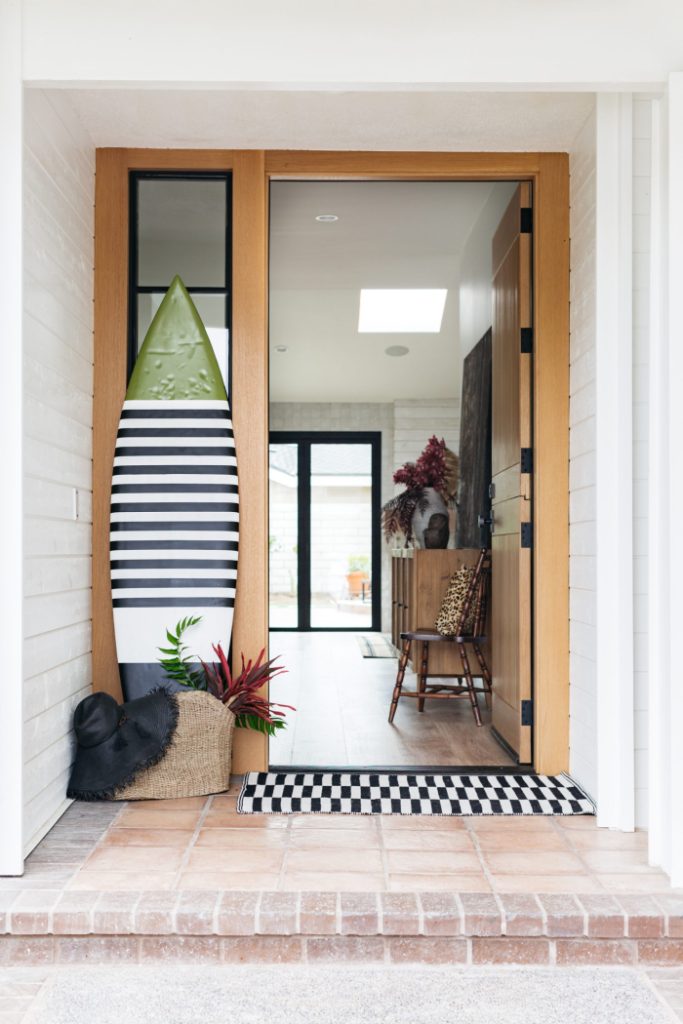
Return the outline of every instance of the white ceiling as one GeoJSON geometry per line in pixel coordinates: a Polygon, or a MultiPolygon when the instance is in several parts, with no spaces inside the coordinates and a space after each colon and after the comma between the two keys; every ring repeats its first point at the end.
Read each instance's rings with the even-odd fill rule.
{"type": "Polygon", "coordinates": [[[590,112],[595,98],[589,93],[411,91],[217,90],[81,88],[60,90],[69,99],[96,146],[243,148],[475,151],[567,151],[590,112]]]}
{"type": "Polygon", "coordinates": [[[270,339],[271,401],[280,402],[389,402],[398,399],[445,399],[460,394],[462,356],[459,341],[459,285],[462,250],[492,190],[510,191],[510,183],[438,182],[276,182],[271,185],[270,219],[270,339]],[[439,334],[358,334],[360,288],[448,288],[448,295],[439,334]],[[396,344],[408,346],[409,354],[398,358],[386,355],[385,348],[396,344]],[[318,223],[315,215],[328,213],[340,217],[336,223],[318,223]]]}

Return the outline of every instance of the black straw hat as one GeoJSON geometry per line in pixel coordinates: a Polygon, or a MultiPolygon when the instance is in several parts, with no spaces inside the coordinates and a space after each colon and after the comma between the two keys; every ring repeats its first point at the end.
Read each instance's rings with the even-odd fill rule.
{"type": "Polygon", "coordinates": [[[78,745],[67,791],[67,797],[82,800],[98,800],[114,798],[117,790],[131,783],[141,771],[159,762],[170,744],[178,721],[178,709],[175,697],[163,688],[119,706],[109,694],[99,692],[88,696],[77,705],[74,714],[74,728],[78,745]]]}

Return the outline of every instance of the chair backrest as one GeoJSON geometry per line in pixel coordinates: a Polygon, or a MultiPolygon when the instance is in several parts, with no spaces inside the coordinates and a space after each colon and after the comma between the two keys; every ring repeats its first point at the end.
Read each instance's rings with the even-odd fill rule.
{"type": "Polygon", "coordinates": [[[470,634],[476,636],[483,635],[485,630],[488,604],[488,592],[491,569],[491,558],[490,551],[486,548],[481,548],[465,597],[460,613],[457,628],[457,635],[465,635],[470,634]]]}

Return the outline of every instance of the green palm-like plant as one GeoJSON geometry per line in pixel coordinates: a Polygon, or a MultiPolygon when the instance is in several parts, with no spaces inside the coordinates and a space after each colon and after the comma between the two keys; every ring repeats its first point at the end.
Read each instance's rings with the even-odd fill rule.
{"type": "Polygon", "coordinates": [[[166,631],[167,640],[170,647],[157,649],[167,657],[158,660],[170,678],[181,684],[194,689],[207,690],[206,680],[202,668],[191,669],[192,657],[186,653],[188,649],[183,642],[183,636],[187,629],[195,625],[201,621],[201,616],[194,617],[190,616],[182,619],[175,625],[175,633],[168,629],[166,631]]]}

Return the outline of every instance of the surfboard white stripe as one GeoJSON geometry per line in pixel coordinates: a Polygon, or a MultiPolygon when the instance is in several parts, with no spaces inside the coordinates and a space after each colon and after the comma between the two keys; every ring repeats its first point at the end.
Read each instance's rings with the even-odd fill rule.
{"type": "Polygon", "coordinates": [[[227,400],[173,400],[126,400],[123,404],[123,410],[145,410],[155,412],[167,410],[188,410],[194,412],[204,410],[220,410],[230,412],[227,400]]]}
{"type": "Polygon", "coordinates": [[[112,570],[112,579],[144,579],[149,578],[196,579],[223,579],[234,580],[236,576],[236,569],[215,568],[211,569],[203,568],[169,568],[165,567],[155,568],[138,568],[118,569],[114,566],[112,570]]]}
{"type": "MultiPolygon", "coordinates": [[[[121,561],[168,560],[188,561],[217,560],[237,562],[239,552],[224,550],[216,548],[197,550],[192,548],[184,549],[173,548],[135,549],[115,549],[111,553],[112,570],[116,569],[116,563],[121,561]]],[[[230,568],[225,571],[230,574],[230,568]]]]}

